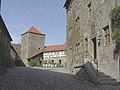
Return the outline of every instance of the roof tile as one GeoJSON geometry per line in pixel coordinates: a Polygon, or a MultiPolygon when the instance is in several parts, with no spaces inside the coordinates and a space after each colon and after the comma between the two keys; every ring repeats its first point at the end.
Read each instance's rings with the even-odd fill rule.
{"type": "Polygon", "coordinates": [[[38,50],[35,54],[34,52],[31,56],[30,55],[28,59],[31,59],[32,57],[36,57],[34,56],[41,54],[39,53],[47,52],[60,51],[62,51],[66,49],[66,44],[63,44],[59,45],[47,46],[43,49],[39,51],[38,50]]]}
{"type": "Polygon", "coordinates": [[[27,33],[32,33],[42,35],[46,36],[44,35],[46,34],[43,34],[33,26],[28,30],[28,31],[22,34],[23,35],[27,33]]]}

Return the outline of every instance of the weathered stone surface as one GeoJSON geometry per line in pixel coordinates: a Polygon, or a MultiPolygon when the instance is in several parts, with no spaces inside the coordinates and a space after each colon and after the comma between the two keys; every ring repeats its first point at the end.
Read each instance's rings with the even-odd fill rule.
{"type": "Polygon", "coordinates": [[[44,48],[45,46],[45,36],[43,35],[38,34],[34,33],[32,33],[28,32],[28,33],[23,34],[21,40],[21,58],[27,67],[28,65],[28,60],[27,60],[31,55],[40,50],[44,48]]]}
{"type": "MultiPolygon", "coordinates": [[[[108,75],[112,78],[114,78],[117,80],[119,80],[119,60],[114,60],[114,53],[115,45],[113,42],[111,32],[111,23],[109,15],[110,12],[115,6],[120,5],[120,1],[118,0],[71,0],[71,2],[67,8],[67,48],[67,55],[68,65],[67,65],[70,70],[71,71],[72,71],[74,66],[79,66],[85,64],[84,59],[86,58],[86,54],[85,52],[86,50],[89,52],[93,59],[99,60],[98,61],[98,70],[103,72],[104,74],[108,75]],[[107,26],[109,26],[109,31],[106,33],[109,33],[110,37],[110,43],[105,44],[105,33],[104,28],[107,26]],[[78,22],[76,21],[79,16],[78,22]],[[101,41],[98,41],[99,40],[101,41]]],[[[77,74],[77,71],[76,72],[77,74]]]]}
{"type": "Polygon", "coordinates": [[[5,75],[0,76],[0,90],[118,90],[120,89],[120,85],[114,86],[116,85],[105,85],[97,86],[89,82],[83,78],[84,74],[82,76],[78,77],[74,77],[74,76],[69,74],[69,72],[62,68],[57,68],[53,69],[49,68],[33,68],[19,67],[16,67],[8,69],[8,73],[5,75]]]}
{"type": "Polygon", "coordinates": [[[3,73],[7,72],[6,71],[6,68],[11,66],[10,55],[10,48],[11,42],[12,40],[10,35],[4,22],[1,15],[0,16],[0,74],[3,73]]]}

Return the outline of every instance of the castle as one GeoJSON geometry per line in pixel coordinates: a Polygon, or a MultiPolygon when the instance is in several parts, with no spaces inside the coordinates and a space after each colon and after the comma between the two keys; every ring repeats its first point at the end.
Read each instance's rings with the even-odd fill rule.
{"type": "Polygon", "coordinates": [[[45,34],[43,34],[38,30],[34,27],[32,26],[28,31],[22,34],[21,35],[21,44],[13,44],[13,46],[18,53],[19,50],[19,55],[21,58],[21,59],[26,66],[29,66],[29,63],[28,63],[31,59],[35,59],[39,61],[39,65],[42,61],[47,61],[47,63],[50,59],[53,63],[57,63],[62,64],[65,66],[66,62],[65,56],[66,58],[65,51],[66,45],[64,44],[60,45],[46,46],[45,45],[45,34]]]}

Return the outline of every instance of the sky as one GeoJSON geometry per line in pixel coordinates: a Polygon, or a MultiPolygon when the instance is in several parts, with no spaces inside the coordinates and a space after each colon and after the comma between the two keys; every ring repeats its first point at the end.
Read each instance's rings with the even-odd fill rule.
{"type": "Polygon", "coordinates": [[[21,34],[22,34],[27,31],[27,30],[33,26],[38,29],[38,30],[44,34],[46,34],[45,42],[47,46],[49,45],[64,44],[66,41],[66,12],[64,7],[63,9],[64,4],[66,0],[1,0],[1,13],[4,21],[13,40],[12,44],[13,43],[17,43],[16,44],[21,42],[21,34]]]}

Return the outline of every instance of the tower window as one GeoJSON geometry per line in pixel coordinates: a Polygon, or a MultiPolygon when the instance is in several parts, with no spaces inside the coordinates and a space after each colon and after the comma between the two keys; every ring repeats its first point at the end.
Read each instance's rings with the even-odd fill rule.
{"type": "Polygon", "coordinates": [[[78,30],[80,22],[79,24],[79,16],[78,16],[75,21],[76,25],[76,30],[78,30]]]}
{"type": "Polygon", "coordinates": [[[91,1],[88,5],[88,13],[91,17],[91,10],[92,12],[91,5],[91,1]]]}
{"type": "Polygon", "coordinates": [[[37,49],[40,50],[40,48],[37,49]]]}

